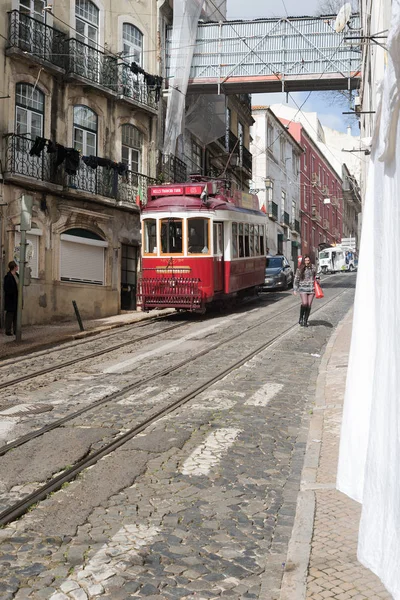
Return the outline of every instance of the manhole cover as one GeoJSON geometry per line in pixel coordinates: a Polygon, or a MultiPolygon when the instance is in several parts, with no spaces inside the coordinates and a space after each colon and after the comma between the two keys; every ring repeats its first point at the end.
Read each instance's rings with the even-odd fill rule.
{"type": "Polygon", "coordinates": [[[0,416],[5,417],[12,417],[27,416],[31,414],[38,414],[49,411],[53,410],[53,405],[39,404],[20,404],[1,411],[0,412],[0,416]]]}

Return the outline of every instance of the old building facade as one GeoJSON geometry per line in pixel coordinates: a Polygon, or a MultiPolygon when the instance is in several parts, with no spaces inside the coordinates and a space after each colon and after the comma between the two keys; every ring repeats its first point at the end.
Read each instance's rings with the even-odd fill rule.
{"type": "Polygon", "coordinates": [[[301,123],[281,119],[282,123],[287,126],[289,131],[298,142],[304,151],[301,157],[300,178],[301,210],[301,225],[302,255],[309,254],[314,262],[318,256],[318,247],[324,243],[332,245],[340,242],[343,235],[343,212],[342,179],[328,161],[316,143],[305,129],[301,123]]]}
{"type": "Polygon", "coordinates": [[[156,1],[138,5],[134,11],[129,0],[72,0],[47,6],[44,1],[22,0],[3,3],[7,5],[0,18],[2,67],[4,74],[2,89],[9,92],[0,104],[0,127],[2,135],[2,219],[3,267],[18,254],[21,195],[28,194],[33,197],[32,227],[28,234],[28,255],[32,278],[30,287],[25,288],[24,323],[39,323],[72,317],[72,300],[76,301],[83,317],[99,317],[117,313],[122,308],[135,308],[135,291],[140,242],[140,223],[138,201],[156,174],[157,150],[157,117],[161,81],[154,76],[158,73],[156,1]]]}
{"type": "Polygon", "coordinates": [[[254,106],[252,114],[255,122],[251,131],[252,138],[251,149],[253,157],[253,169],[252,184],[260,199],[260,208],[268,214],[267,245],[271,254],[284,254],[294,269],[301,248],[300,209],[300,162],[303,149],[281,122],[267,106],[254,106]]]}

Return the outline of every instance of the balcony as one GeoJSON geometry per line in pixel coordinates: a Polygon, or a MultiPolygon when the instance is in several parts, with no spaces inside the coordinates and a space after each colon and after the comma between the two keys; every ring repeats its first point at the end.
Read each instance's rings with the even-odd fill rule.
{"type": "Polygon", "coordinates": [[[216,140],[224,149],[227,155],[234,153],[239,157],[237,166],[243,169],[250,175],[252,171],[252,155],[250,151],[246,148],[244,146],[240,146],[239,138],[237,137],[230,131],[229,134],[229,142],[227,145],[226,141],[227,141],[225,136],[220,137],[216,140]]]}
{"type": "Polygon", "coordinates": [[[113,56],[104,54],[104,53],[76,39],[68,39],[66,42],[66,53],[67,51],[66,70],[67,74],[80,77],[86,80],[108,89],[116,94],[118,87],[118,69],[117,58],[113,56]]]}
{"type": "Polygon", "coordinates": [[[65,68],[65,44],[66,38],[65,34],[26,14],[16,10],[14,10],[9,13],[9,29],[8,38],[9,44],[8,53],[13,49],[21,50],[26,55],[30,55],[41,61],[45,61],[58,68],[58,70],[65,68]]]}
{"type": "Polygon", "coordinates": [[[275,202],[271,201],[270,203],[269,201],[268,210],[269,218],[275,221],[279,220],[278,219],[278,206],[275,202]]]}
{"type": "Polygon", "coordinates": [[[39,157],[30,155],[30,151],[35,141],[24,136],[13,134],[7,134],[4,136],[5,144],[5,174],[11,176],[17,176],[26,177],[37,182],[47,182],[61,185],[61,178],[55,165],[55,155],[44,152],[39,157]]]}
{"type": "Polygon", "coordinates": [[[317,207],[316,206],[312,206],[311,218],[316,221],[319,222],[321,222],[321,215],[320,215],[317,207]]]}
{"type": "Polygon", "coordinates": [[[20,182],[25,181],[29,187],[40,187],[47,190],[50,184],[57,186],[59,191],[66,190],[80,192],[112,199],[132,205],[136,204],[137,197],[144,200],[147,196],[147,186],[155,184],[156,180],[145,175],[131,171],[119,176],[115,169],[106,167],[90,168],[82,160],[75,176],[66,174],[63,166],[55,167],[55,155],[43,151],[40,157],[32,156],[29,153],[35,141],[23,136],[8,133],[5,137],[5,174],[6,178],[17,176],[20,182]]]}
{"type": "Polygon", "coordinates": [[[145,107],[155,114],[160,95],[155,86],[147,85],[144,80],[142,75],[134,75],[130,70],[130,66],[112,54],[105,53],[75,38],[69,38],[62,32],[22,12],[15,10],[9,13],[9,29],[7,54],[20,53],[24,61],[28,59],[41,64],[46,63],[46,68],[61,74],[66,75],[68,79],[77,79],[82,82],[95,87],[99,87],[113,97],[123,99],[130,103],[145,107]]]}

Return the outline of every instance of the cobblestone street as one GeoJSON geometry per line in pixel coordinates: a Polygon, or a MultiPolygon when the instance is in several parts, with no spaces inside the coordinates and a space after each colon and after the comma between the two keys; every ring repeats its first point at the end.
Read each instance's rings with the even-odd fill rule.
{"type": "MultiPolygon", "coordinates": [[[[304,465],[310,422],[319,413],[317,380],[323,351],[334,330],[353,304],[355,275],[328,279],[325,286],[326,306],[315,301],[308,329],[297,327],[298,301],[289,294],[283,294],[280,303],[253,305],[246,313],[229,315],[208,323],[193,325],[191,331],[173,333],[166,347],[165,341],[96,359],[84,371],[91,385],[109,385],[119,397],[63,426],[8,453],[2,459],[3,500],[5,504],[29,492],[35,482],[42,482],[113,436],[152,410],[219,371],[271,335],[270,346],[175,410],[150,425],[138,435],[82,473],[20,518],[0,530],[0,563],[6,575],[1,577],[0,591],[4,600],[42,599],[63,600],[147,598],[216,598],[276,600],[288,589],[288,552],[297,518],[299,492],[304,483],[304,465]],[[143,364],[144,373],[155,368],[161,352],[164,366],[197,349],[210,349],[213,343],[271,315],[273,320],[251,330],[246,339],[224,345],[219,353],[213,350],[187,367],[125,394],[123,387],[135,381],[143,364]],[[41,463],[29,460],[29,456],[41,457],[41,463]]],[[[332,506],[332,462],[336,461],[335,439],[340,425],[340,388],[333,382],[338,398],[332,401],[329,428],[324,434],[318,480],[316,521],[307,590],[309,600],[332,597],[342,600],[355,596],[328,596],[333,586],[320,586],[327,547],[323,540],[342,523],[349,540],[349,552],[353,554],[355,529],[346,528],[346,506],[332,506]]],[[[94,397],[83,393],[85,381],[76,382],[74,367],[46,383],[41,378],[20,386],[11,403],[17,407],[21,396],[36,403],[47,402],[54,407],[44,414],[49,421],[84,403],[91,405],[94,397]],[[62,398],[76,397],[76,406],[64,405],[62,398]]],[[[36,428],[43,418],[42,414],[16,418],[5,442],[36,428]]],[[[346,357],[343,352],[335,371],[345,373],[346,357]]],[[[306,597],[303,583],[303,595],[288,595],[286,600],[301,600],[306,597]]]]}

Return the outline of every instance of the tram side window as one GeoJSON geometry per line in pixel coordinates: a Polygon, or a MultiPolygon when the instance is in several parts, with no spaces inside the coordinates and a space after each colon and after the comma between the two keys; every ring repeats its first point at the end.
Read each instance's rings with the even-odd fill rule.
{"type": "Polygon", "coordinates": [[[209,253],[209,220],[201,218],[195,218],[191,219],[188,219],[188,254],[196,254],[200,253],[207,254],[209,253]]]}
{"type": "Polygon", "coordinates": [[[264,226],[260,226],[260,253],[261,255],[265,255],[265,247],[264,238],[265,230],[264,226]]]}
{"type": "Polygon", "coordinates": [[[260,255],[260,243],[259,230],[259,226],[255,224],[254,229],[255,248],[255,255],[258,256],[260,255]]]}
{"type": "Polygon", "coordinates": [[[146,219],[144,222],[144,252],[148,254],[153,254],[157,253],[157,240],[156,219],[146,219]]]}
{"type": "Polygon", "coordinates": [[[252,225],[250,225],[250,252],[249,256],[254,256],[254,249],[255,245],[254,240],[254,226],[252,225]]]}
{"type": "Polygon", "coordinates": [[[249,225],[247,224],[245,224],[244,229],[244,237],[245,255],[246,257],[250,256],[250,252],[249,233],[249,225]]]}
{"type": "Polygon", "coordinates": [[[232,258],[238,258],[239,254],[238,249],[238,224],[236,223],[232,223],[232,258]]]}
{"type": "Polygon", "coordinates": [[[181,219],[170,218],[161,220],[161,252],[164,254],[181,254],[183,246],[183,225],[181,219]]]}
{"type": "Polygon", "coordinates": [[[241,258],[245,256],[244,251],[244,226],[243,224],[239,224],[239,240],[238,238],[239,244],[239,258],[241,258]]]}

